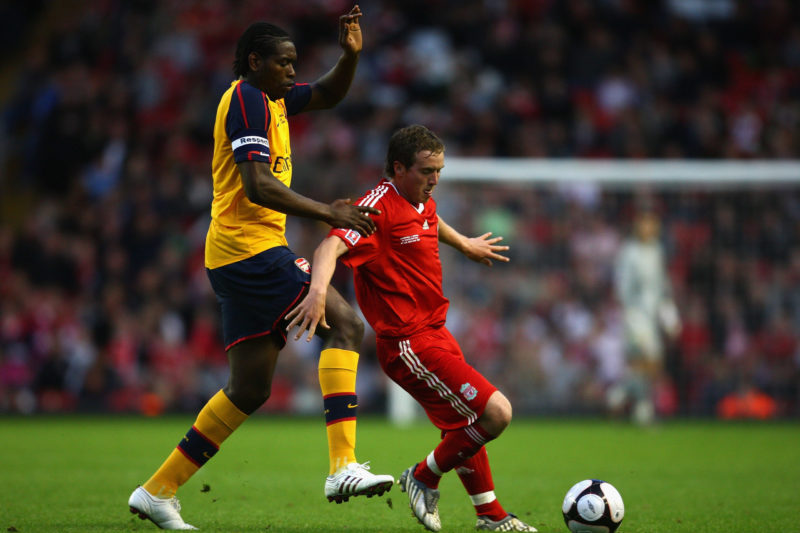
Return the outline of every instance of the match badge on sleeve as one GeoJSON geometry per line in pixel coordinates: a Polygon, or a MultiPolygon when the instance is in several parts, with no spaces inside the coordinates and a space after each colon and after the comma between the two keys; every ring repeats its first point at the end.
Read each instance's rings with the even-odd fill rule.
{"type": "Polygon", "coordinates": [[[310,273],[311,268],[310,267],[310,263],[304,258],[299,258],[294,261],[296,266],[301,270],[306,273],[310,273]]]}
{"type": "Polygon", "coordinates": [[[361,236],[357,231],[352,230],[348,230],[345,234],[344,237],[351,245],[355,246],[358,242],[360,240],[361,236]]]}

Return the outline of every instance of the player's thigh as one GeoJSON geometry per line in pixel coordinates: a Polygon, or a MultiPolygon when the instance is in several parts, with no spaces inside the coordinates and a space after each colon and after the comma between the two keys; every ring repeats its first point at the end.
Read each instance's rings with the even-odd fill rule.
{"type": "Polygon", "coordinates": [[[474,423],[482,415],[491,396],[497,389],[482,375],[466,362],[455,340],[445,330],[429,335],[420,335],[401,341],[379,342],[379,359],[386,374],[407,391],[422,405],[432,422],[441,429],[452,430],[474,423]]]}
{"type": "Polygon", "coordinates": [[[229,378],[229,385],[238,390],[260,389],[269,391],[274,373],[281,346],[280,340],[273,335],[264,335],[239,342],[230,348],[227,352],[230,373],[229,378]]]}
{"type": "Polygon", "coordinates": [[[276,342],[282,347],[285,342],[285,329],[281,327],[284,316],[301,298],[307,288],[310,278],[307,270],[307,261],[298,257],[286,247],[276,247],[244,260],[206,271],[221,307],[223,336],[226,350],[257,337],[277,335],[276,342]]]}
{"type": "Polygon", "coordinates": [[[633,358],[656,359],[660,358],[663,350],[660,338],[660,334],[657,322],[642,313],[628,310],[624,316],[624,321],[626,340],[629,356],[633,358]]]}

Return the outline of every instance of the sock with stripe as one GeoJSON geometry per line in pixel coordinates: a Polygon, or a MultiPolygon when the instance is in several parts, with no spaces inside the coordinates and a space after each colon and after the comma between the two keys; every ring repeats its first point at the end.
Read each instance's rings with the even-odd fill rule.
{"type": "Polygon", "coordinates": [[[329,473],[333,474],[340,468],[356,461],[355,452],[356,437],[357,397],[355,392],[357,369],[359,354],[353,351],[334,348],[321,351],[318,367],[319,380],[323,398],[327,430],[330,466],[329,473]]]}
{"type": "Polygon", "coordinates": [[[508,514],[496,498],[492,476],[487,453],[484,446],[477,453],[456,467],[456,471],[472,502],[478,516],[485,516],[495,521],[502,520],[508,514]]]}
{"type": "Polygon", "coordinates": [[[175,495],[178,488],[183,484],[217,452],[222,442],[247,419],[248,415],[239,410],[228,398],[221,389],[207,403],[201,410],[194,424],[160,467],[142,487],[151,494],[160,498],[170,498],[175,495]]]}
{"type": "Polygon", "coordinates": [[[477,422],[469,426],[456,430],[446,432],[440,444],[427,456],[426,460],[419,463],[414,473],[414,477],[431,488],[437,488],[442,475],[456,467],[475,454],[483,447],[485,443],[495,438],[487,432],[477,422]]]}

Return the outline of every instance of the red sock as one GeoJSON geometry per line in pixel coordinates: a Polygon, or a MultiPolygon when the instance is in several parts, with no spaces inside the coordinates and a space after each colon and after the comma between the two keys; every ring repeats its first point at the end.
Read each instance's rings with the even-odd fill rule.
{"type": "Polygon", "coordinates": [[[485,447],[482,447],[474,456],[468,459],[455,469],[472,502],[478,516],[486,516],[492,520],[497,521],[502,519],[508,514],[497,499],[494,493],[494,486],[490,467],[485,447]]]}
{"type": "Polygon", "coordinates": [[[447,432],[435,450],[429,454],[425,461],[419,463],[414,473],[414,477],[431,488],[437,488],[441,476],[477,453],[483,446],[487,442],[494,438],[477,423],[464,428],[447,432]]]}
{"type": "Polygon", "coordinates": [[[415,478],[423,483],[428,487],[433,489],[437,489],[441,479],[441,475],[433,472],[427,465],[427,457],[426,459],[418,463],[414,473],[415,478]]]}

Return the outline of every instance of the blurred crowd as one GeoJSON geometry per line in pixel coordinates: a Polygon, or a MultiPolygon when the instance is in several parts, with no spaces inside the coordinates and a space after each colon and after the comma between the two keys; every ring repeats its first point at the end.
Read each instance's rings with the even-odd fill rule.
{"type": "MultiPolygon", "coordinates": [[[[220,339],[218,309],[202,265],[211,194],[211,131],[219,97],[230,83],[235,41],[250,21],[269,20],[288,29],[298,49],[298,81],[311,81],[330,69],[339,54],[336,23],[351,4],[340,0],[297,2],[89,0],[84,1],[7,3],[0,7],[0,38],[5,52],[0,73],[0,412],[114,411],[148,413],[196,409],[226,381],[227,367],[220,339]]],[[[388,136],[397,126],[421,122],[443,136],[448,155],[512,157],[790,159],[800,155],[800,7],[787,0],[668,0],[645,2],[630,0],[378,0],[362,6],[365,44],[353,88],[336,110],[291,119],[295,189],[323,201],[356,196],[379,179],[388,136]]],[[[758,391],[774,401],[779,415],[800,416],[800,186],[710,192],[698,187],[641,192],[491,183],[446,185],[446,169],[437,199],[444,219],[466,232],[495,231],[512,244],[511,262],[488,271],[443,249],[445,292],[451,299],[449,323],[471,361],[510,396],[519,413],[602,412],[606,389],[626,373],[619,307],[613,291],[613,264],[637,208],[645,200],[660,215],[669,271],[684,328],[666,352],[667,377],[656,391],[661,414],[716,415],[723,399],[758,391]]],[[[317,344],[300,342],[282,352],[268,411],[317,413],[321,407],[316,376],[317,344]]],[[[358,387],[364,409],[379,412],[385,405],[384,380],[371,355],[373,339],[368,335],[363,348],[358,387]]],[[[326,227],[291,219],[287,236],[293,250],[310,258],[326,227]]],[[[342,267],[333,281],[352,298],[348,272],[342,267]]]]}
{"type": "Polygon", "coordinates": [[[769,414],[799,415],[800,373],[800,195],[799,189],[719,191],[700,188],[653,193],[611,191],[585,185],[579,190],[555,187],[533,192],[520,185],[501,187],[491,185],[457,184],[456,206],[445,201],[446,219],[461,219],[477,231],[492,231],[510,238],[512,262],[497,266],[491,274],[445,250],[445,290],[452,296],[451,325],[465,350],[509,395],[516,407],[529,412],[602,412],[607,406],[608,390],[628,377],[623,313],[615,285],[620,252],[643,205],[659,215],[667,269],[682,324],[676,340],[665,343],[665,379],[655,384],[656,409],[660,415],[726,415],[720,404],[755,393],[766,395],[773,406],[769,414]]]}

